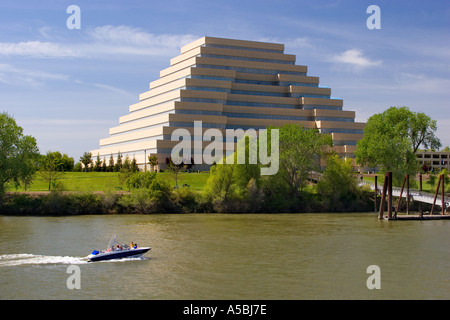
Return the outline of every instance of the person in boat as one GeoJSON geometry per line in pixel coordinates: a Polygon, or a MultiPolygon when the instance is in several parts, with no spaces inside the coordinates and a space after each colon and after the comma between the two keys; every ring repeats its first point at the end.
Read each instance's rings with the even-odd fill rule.
{"type": "Polygon", "coordinates": [[[135,245],[134,242],[131,242],[130,247],[130,249],[133,249],[135,245]]]}

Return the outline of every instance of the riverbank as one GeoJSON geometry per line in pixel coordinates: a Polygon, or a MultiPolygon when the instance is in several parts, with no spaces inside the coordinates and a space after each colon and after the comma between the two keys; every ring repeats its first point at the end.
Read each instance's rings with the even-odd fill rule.
{"type": "MultiPolygon", "coordinates": [[[[0,209],[0,215],[29,216],[62,216],[87,215],[134,214],[172,213],[218,213],[210,199],[203,196],[203,193],[186,187],[172,190],[165,190],[158,192],[150,192],[149,190],[117,191],[76,192],[62,191],[8,192],[0,209]]],[[[276,211],[270,212],[264,211],[264,206],[256,204],[252,207],[246,206],[229,213],[304,213],[327,212],[337,212],[328,210],[317,194],[307,194],[300,199],[297,208],[289,211],[276,211]]],[[[344,206],[338,212],[367,212],[373,210],[373,202],[367,194],[366,201],[359,201],[356,206],[354,202],[344,206]]]]}

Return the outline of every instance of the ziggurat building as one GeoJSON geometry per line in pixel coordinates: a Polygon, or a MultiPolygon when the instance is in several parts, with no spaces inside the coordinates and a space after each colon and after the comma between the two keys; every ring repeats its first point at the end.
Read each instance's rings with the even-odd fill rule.
{"type": "MultiPolygon", "coordinates": [[[[284,53],[284,44],[203,37],[181,48],[181,54],[170,60],[170,66],[160,72],[160,78],[150,83],[150,90],[139,95],[139,102],[129,106],[129,113],[119,118],[119,125],[109,129],[109,137],[100,140],[100,149],[90,151],[94,157],[99,155],[101,159],[117,158],[117,153],[134,158],[143,169],[150,153],[157,155],[160,168],[164,168],[173,148],[180,141],[171,141],[171,133],[178,128],[186,128],[193,137],[194,121],[202,121],[203,132],[210,128],[221,129],[225,138],[225,129],[263,129],[269,126],[281,126],[287,123],[301,124],[306,128],[314,128],[325,134],[331,134],[335,150],[344,158],[353,158],[357,141],[362,138],[365,123],[355,123],[355,111],[343,111],[343,100],[331,97],[331,89],[319,86],[319,77],[307,76],[307,66],[295,65],[296,56],[284,53]]],[[[211,142],[203,141],[203,148],[211,142]]]]}

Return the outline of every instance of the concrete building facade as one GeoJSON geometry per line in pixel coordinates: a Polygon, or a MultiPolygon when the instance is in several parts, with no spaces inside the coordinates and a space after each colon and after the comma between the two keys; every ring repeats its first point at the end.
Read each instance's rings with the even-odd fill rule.
{"type": "Polygon", "coordinates": [[[427,170],[424,171],[435,171],[439,172],[446,168],[450,172],[450,152],[440,151],[417,151],[416,154],[418,160],[422,167],[426,166],[427,170]]]}
{"type": "MultiPolygon", "coordinates": [[[[261,129],[270,126],[281,126],[286,123],[300,124],[307,128],[314,128],[325,134],[331,134],[335,150],[345,158],[353,158],[357,141],[363,137],[364,123],[355,122],[355,112],[343,110],[343,99],[331,97],[331,88],[319,86],[319,77],[307,75],[307,66],[296,65],[296,56],[284,53],[284,44],[229,39],[210,37],[203,37],[181,48],[181,54],[170,60],[170,66],[160,72],[160,78],[150,83],[150,90],[139,95],[139,102],[129,106],[129,113],[119,118],[119,125],[111,128],[108,137],[100,140],[100,148],[91,151],[94,158],[98,155],[107,162],[111,155],[116,158],[118,153],[131,158],[135,157],[141,168],[147,161],[149,154],[157,155],[159,164],[163,167],[177,141],[171,141],[171,133],[178,128],[185,128],[193,135],[194,121],[202,121],[203,132],[210,128],[216,128],[222,131],[225,138],[225,129],[261,129]]],[[[203,148],[210,143],[202,141],[203,148]]]]}

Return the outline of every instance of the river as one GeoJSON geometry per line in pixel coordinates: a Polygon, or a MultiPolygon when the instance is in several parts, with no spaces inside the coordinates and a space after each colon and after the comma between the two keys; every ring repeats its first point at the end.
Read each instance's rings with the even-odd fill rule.
{"type": "Polygon", "coordinates": [[[0,299],[185,299],[192,300],[209,299],[303,300],[308,299],[447,299],[450,295],[450,220],[424,221],[378,221],[376,213],[354,214],[187,214],[123,215],[56,217],[0,217],[0,299]],[[151,250],[143,258],[103,262],[86,262],[85,257],[94,250],[104,250],[112,234],[125,242],[133,241],[142,246],[152,246],[151,250]],[[76,266],[79,288],[69,288],[68,279],[73,276],[70,266],[76,266]],[[368,289],[367,280],[374,274],[381,289],[368,289]],[[379,266],[379,273],[368,271],[368,266],[379,266]]]}

